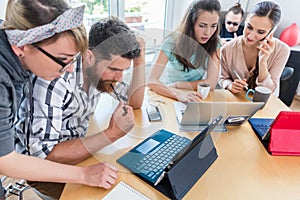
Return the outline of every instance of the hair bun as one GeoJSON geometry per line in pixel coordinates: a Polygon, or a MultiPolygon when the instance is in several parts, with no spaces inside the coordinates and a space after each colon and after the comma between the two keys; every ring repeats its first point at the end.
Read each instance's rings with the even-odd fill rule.
{"type": "Polygon", "coordinates": [[[241,4],[238,2],[233,6],[237,7],[241,7],[241,4]]]}

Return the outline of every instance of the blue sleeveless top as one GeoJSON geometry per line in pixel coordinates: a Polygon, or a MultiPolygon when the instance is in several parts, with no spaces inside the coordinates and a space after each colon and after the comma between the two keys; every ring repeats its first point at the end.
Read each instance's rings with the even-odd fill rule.
{"type": "MultiPolygon", "coordinates": [[[[162,51],[166,54],[168,58],[168,63],[167,61],[166,67],[160,79],[164,84],[168,84],[176,82],[191,82],[193,81],[205,79],[207,76],[207,70],[206,70],[208,63],[209,58],[206,58],[205,65],[203,66],[199,66],[198,65],[196,69],[193,69],[189,68],[189,71],[181,71],[184,69],[184,65],[177,60],[175,54],[174,55],[175,43],[174,38],[170,36],[166,38],[161,48],[162,51]]],[[[195,65],[195,54],[194,54],[188,59],[191,64],[195,65]]]]}

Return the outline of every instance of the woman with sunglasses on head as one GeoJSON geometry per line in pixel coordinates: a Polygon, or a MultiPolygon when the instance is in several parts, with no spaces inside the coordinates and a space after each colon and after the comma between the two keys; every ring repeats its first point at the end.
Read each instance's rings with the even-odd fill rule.
{"type": "Polygon", "coordinates": [[[242,25],[241,24],[242,21],[244,16],[244,12],[242,8],[240,3],[237,3],[233,6],[226,12],[225,17],[224,23],[221,25],[220,34],[221,40],[223,45],[226,41],[229,41],[234,38],[243,34],[243,30],[244,26],[242,25]]]}
{"type": "MultiPolygon", "coordinates": [[[[104,163],[86,167],[78,167],[56,163],[31,156],[27,156],[19,154],[14,151],[14,137],[16,132],[14,123],[18,107],[23,95],[31,95],[29,79],[31,72],[47,80],[52,80],[60,76],[64,71],[73,71],[73,63],[78,58],[78,53],[87,50],[87,40],[86,33],[82,25],[84,7],[70,9],[66,3],[62,0],[9,0],[7,6],[5,20],[0,22],[1,26],[0,33],[0,91],[1,95],[0,108],[0,174],[9,176],[15,178],[23,178],[29,180],[59,182],[69,182],[78,183],[107,188],[110,188],[115,182],[117,171],[115,168],[104,163]],[[103,177],[102,171],[110,171],[110,175],[103,177]]],[[[0,180],[0,199],[5,199],[4,190],[0,180]]]]}
{"type": "Polygon", "coordinates": [[[219,49],[221,45],[219,39],[218,22],[220,14],[220,3],[216,0],[197,0],[191,4],[178,28],[167,37],[164,42],[152,67],[148,82],[149,88],[160,94],[182,102],[191,102],[200,101],[201,99],[200,95],[196,92],[191,92],[187,93],[176,89],[188,89],[197,90],[197,83],[204,82],[210,85],[213,90],[216,86],[219,74],[219,49]]]}
{"type": "Polygon", "coordinates": [[[235,94],[241,92],[247,87],[253,89],[257,86],[263,86],[271,89],[277,97],[279,93],[279,79],[289,56],[290,51],[288,46],[281,41],[273,37],[274,31],[280,20],[281,15],[281,11],[279,6],[273,2],[269,1],[264,1],[256,4],[246,19],[243,35],[228,42],[222,47],[221,54],[221,61],[222,71],[219,83],[222,87],[227,89],[235,94]]]}

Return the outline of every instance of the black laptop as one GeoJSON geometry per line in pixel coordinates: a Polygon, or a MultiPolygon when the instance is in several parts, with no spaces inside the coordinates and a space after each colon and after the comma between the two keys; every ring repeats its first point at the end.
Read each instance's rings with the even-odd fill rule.
{"type": "Polygon", "coordinates": [[[197,180],[201,177],[211,164],[215,161],[218,156],[211,137],[210,133],[221,120],[223,116],[220,116],[215,119],[202,131],[192,140],[172,133],[163,129],[156,132],[118,159],[117,162],[126,167],[136,175],[161,192],[171,199],[181,199],[187,193],[197,180]]]}

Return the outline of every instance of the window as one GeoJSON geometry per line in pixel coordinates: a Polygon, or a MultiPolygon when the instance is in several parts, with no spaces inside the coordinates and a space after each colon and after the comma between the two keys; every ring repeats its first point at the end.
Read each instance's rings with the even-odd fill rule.
{"type": "MultiPolygon", "coordinates": [[[[153,59],[154,53],[156,48],[160,46],[163,39],[165,35],[165,24],[167,5],[168,3],[168,8],[173,6],[174,2],[170,0],[69,0],[70,6],[77,6],[80,4],[86,5],[85,13],[84,18],[84,24],[88,32],[92,24],[93,24],[100,19],[107,17],[111,15],[116,16],[125,21],[128,25],[132,29],[145,40],[146,44],[146,59],[148,64],[153,59]]],[[[173,10],[168,14],[172,16],[173,10]]],[[[173,18],[169,17],[172,21],[173,23],[173,18]]]]}
{"type": "Polygon", "coordinates": [[[119,17],[123,18],[126,23],[139,35],[145,40],[146,46],[146,57],[147,63],[150,63],[153,59],[154,54],[155,50],[161,43],[164,37],[165,9],[166,0],[124,0],[123,10],[120,6],[120,15],[119,17]]]}
{"type": "Polygon", "coordinates": [[[163,29],[164,27],[165,5],[165,0],[155,0],[157,1],[149,0],[125,0],[124,10],[125,12],[125,21],[132,27],[134,27],[141,30],[144,30],[148,28],[159,28],[163,29]]]}
{"type": "Polygon", "coordinates": [[[110,10],[109,5],[109,0],[69,0],[70,5],[73,7],[73,6],[77,6],[81,4],[83,4],[86,6],[85,9],[84,20],[84,24],[88,32],[93,23],[94,24],[97,21],[102,18],[108,17],[110,15],[109,10],[110,10]]]}

